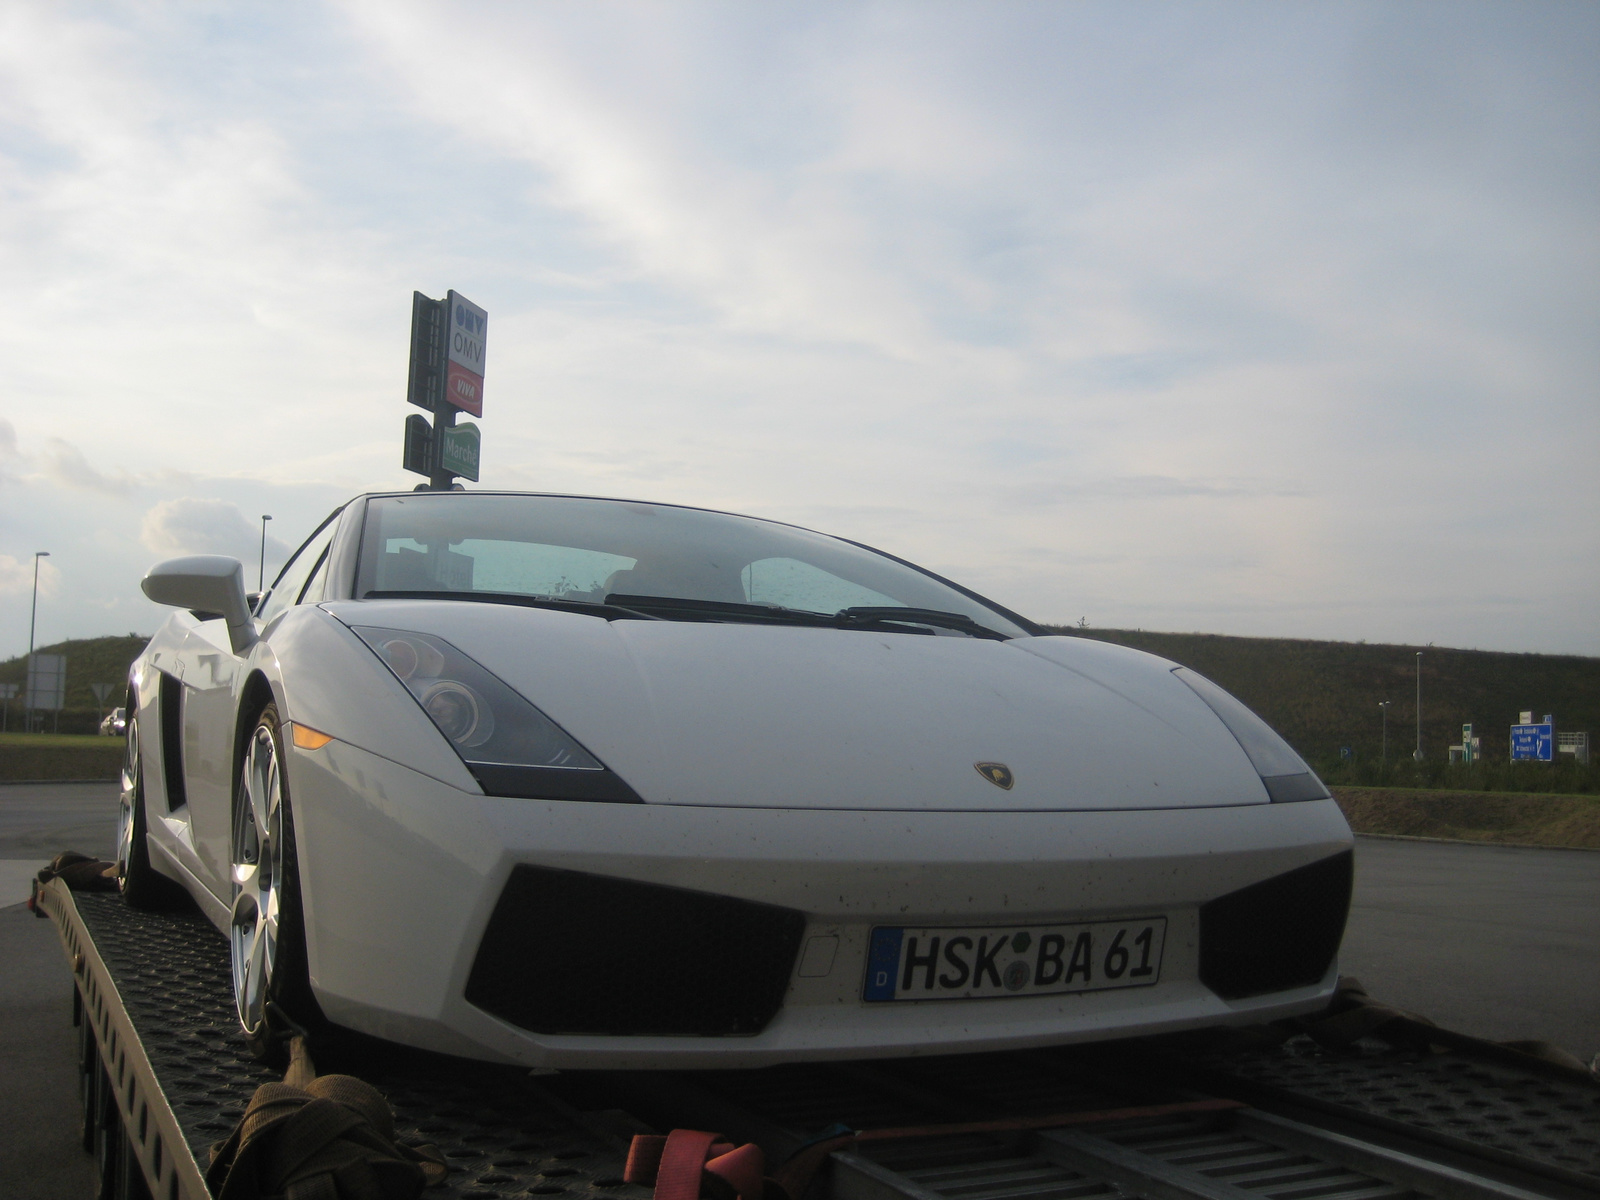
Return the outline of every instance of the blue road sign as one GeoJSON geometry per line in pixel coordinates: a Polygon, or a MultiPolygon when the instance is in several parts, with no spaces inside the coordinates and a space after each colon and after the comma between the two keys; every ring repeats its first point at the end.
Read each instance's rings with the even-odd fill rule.
{"type": "Polygon", "coordinates": [[[1511,760],[1553,761],[1554,745],[1554,729],[1551,723],[1516,725],[1510,727],[1511,760]]]}

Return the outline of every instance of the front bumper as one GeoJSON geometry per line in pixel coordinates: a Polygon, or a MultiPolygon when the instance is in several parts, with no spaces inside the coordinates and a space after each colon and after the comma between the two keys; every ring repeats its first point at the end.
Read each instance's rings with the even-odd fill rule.
{"type": "MultiPolygon", "coordinates": [[[[1277,1018],[1315,1009],[1332,993],[1336,968],[1314,984],[1228,1001],[1200,982],[1200,905],[1351,848],[1350,832],[1333,801],[1124,812],[1004,813],[741,809],[503,799],[464,792],[337,740],[316,751],[293,751],[290,764],[313,986],[328,1018],[350,1028],[440,1052],[547,1067],[627,1068],[764,1065],[787,1061],[1012,1048],[1277,1018]],[[775,1016],[758,1032],[743,1036],[547,1034],[530,1032],[467,1001],[469,980],[496,906],[517,867],[524,864],[683,889],[793,910],[805,917],[795,964],[775,1016]],[[867,1004],[860,999],[872,926],[1031,924],[1111,919],[1160,911],[1169,917],[1161,982],[1149,988],[1007,999],[867,1004]],[[818,939],[834,939],[827,971],[804,949],[818,939]]],[[[527,974],[530,985],[581,992],[593,982],[554,960],[527,974]]],[[[645,996],[656,983],[642,974],[636,985],[645,996]]]]}

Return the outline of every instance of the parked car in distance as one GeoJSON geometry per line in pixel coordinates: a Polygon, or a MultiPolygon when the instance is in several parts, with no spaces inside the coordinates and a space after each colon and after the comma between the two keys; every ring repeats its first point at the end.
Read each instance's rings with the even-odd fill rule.
{"type": "Polygon", "coordinates": [[[1272,1020],[1322,1008],[1333,992],[1352,879],[1352,835],[1330,793],[1279,735],[1220,687],[1172,661],[1080,636],[1054,635],[976,592],[881,551],[788,524],[669,504],[526,493],[410,492],[359,496],[325,519],[253,606],[237,560],[203,555],[157,564],[142,581],[147,597],[175,608],[131,669],[118,857],[125,899],[150,904],[180,886],[230,939],[237,1013],[248,1041],[264,1055],[295,1025],[328,1037],[348,1029],[448,1054],[552,1068],[750,1067],[782,1062],[1016,1048],[1272,1020]]]}
{"type": "Polygon", "coordinates": [[[126,720],[124,707],[116,707],[101,722],[99,726],[99,734],[103,736],[122,736],[125,732],[126,720]]]}

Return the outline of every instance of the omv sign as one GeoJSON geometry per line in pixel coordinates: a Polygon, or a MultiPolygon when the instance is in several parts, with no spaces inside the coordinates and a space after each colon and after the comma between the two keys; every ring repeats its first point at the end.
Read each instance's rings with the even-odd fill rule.
{"type": "Polygon", "coordinates": [[[486,342],[487,312],[451,290],[447,297],[448,324],[447,333],[448,361],[445,397],[449,403],[476,416],[482,416],[482,397],[486,342]]]}

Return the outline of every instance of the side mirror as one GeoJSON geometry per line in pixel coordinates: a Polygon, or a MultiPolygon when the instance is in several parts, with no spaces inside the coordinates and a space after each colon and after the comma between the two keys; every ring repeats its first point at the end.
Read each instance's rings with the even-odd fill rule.
{"type": "Polygon", "coordinates": [[[235,559],[214,555],[196,555],[164,561],[151,568],[141,581],[142,590],[153,602],[222,615],[226,621],[231,645],[235,654],[244,654],[257,640],[244,587],[242,563],[235,559]]]}

